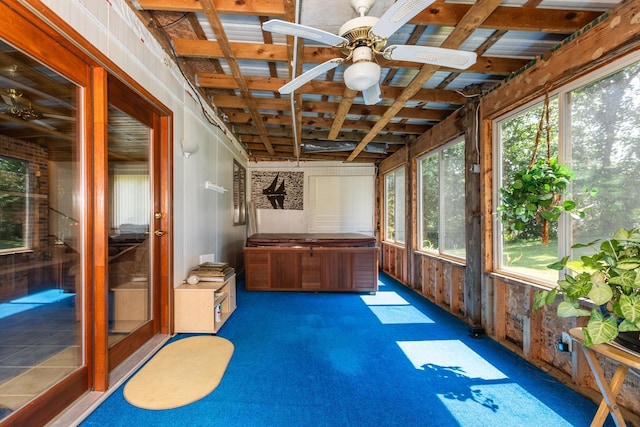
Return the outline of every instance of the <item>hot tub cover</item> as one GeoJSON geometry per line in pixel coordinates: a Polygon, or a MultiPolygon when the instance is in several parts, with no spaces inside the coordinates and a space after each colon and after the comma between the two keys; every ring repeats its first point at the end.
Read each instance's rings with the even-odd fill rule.
{"type": "Polygon", "coordinates": [[[368,235],[357,233],[257,233],[247,238],[246,247],[376,247],[376,238],[368,235]]]}

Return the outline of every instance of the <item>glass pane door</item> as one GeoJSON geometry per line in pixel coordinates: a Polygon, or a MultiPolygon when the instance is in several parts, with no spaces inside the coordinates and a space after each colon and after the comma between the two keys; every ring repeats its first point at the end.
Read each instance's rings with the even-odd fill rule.
{"type": "Polygon", "coordinates": [[[111,346],[151,319],[150,301],[151,291],[149,236],[151,213],[151,189],[149,160],[151,131],[149,127],[111,105],[108,111],[108,163],[109,237],[108,241],[109,259],[108,267],[109,277],[109,315],[109,345],[111,346]]]}
{"type": "Polygon", "coordinates": [[[84,364],[82,331],[83,311],[83,246],[84,208],[82,204],[81,140],[79,134],[80,89],[61,75],[0,40],[0,421],[67,378],[84,364]]]}

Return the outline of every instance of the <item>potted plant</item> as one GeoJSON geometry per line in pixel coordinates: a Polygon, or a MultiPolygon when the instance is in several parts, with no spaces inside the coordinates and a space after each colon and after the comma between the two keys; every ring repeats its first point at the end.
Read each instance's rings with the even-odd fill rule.
{"type": "Polygon", "coordinates": [[[554,303],[558,294],[564,295],[564,299],[557,307],[558,316],[565,317],[590,316],[587,324],[583,329],[586,345],[605,343],[625,337],[621,344],[640,352],[640,286],[640,227],[630,229],[619,229],[612,238],[602,242],[598,240],[587,244],[577,244],[572,248],[593,248],[594,254],[581,256],[579,260],[571,260],[567,257],[547,267],[556,270],[568,269],[564,278],[557,281],[558,288],[547,291],[536,291],[534,301],[534,310],[548,304],[554,303]],[[590,299],[595,306],[590,310],[580,307],[580,299],[590,299]]]}
{"type": "Polygon", "coordinates": [[[584,209],[576,209],[576,203],[571,200],[561,200],[561,196],[574,176],[573,172],[566,166],[558,163],[557,158],[553,157],[547,159],[539,159],[516,173],[511,184],[500,189],[503,203],[496,208],[501,214],[501,219],[504,225],[514,234],[525,230],[527,224],[542,222],[542,245],[548,245],[550,221],[557,221],[563,211],[570,211],[574,210],[578,217],[584,218],[584,209]]]}

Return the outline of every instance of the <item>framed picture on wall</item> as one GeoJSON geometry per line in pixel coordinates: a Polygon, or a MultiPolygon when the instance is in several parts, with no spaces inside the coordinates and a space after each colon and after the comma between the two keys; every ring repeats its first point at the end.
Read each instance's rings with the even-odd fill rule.
{"type": "Polygon", "coordinates": [[[233,164],[233,210],[234,208],[233,219],[234,225],[242,225],[246,224],[246,169],[234,159],[233,164]]]}

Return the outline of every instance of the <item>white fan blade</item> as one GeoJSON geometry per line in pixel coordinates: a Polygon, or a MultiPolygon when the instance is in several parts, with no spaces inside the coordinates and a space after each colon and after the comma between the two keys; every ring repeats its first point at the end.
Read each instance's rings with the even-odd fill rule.
{"type": "Polygon", "coordinates": [[[71,121],[75,122],[76,120],[76,118],[72,116],[68,116],[60,115],[55,114],[43,113],[43,116],[49,118],[57,119],[60,120],[71,121]]]}
{"type": "Polygon", "coordinates": [[[362,92],[364,100],[366,105],[374,105],[378,103],[381,99],[381,91],[379,83],[378,83],[363,91],[362,92]]]}
{"type": "Polygon", "coordinates": [[[264,30],[280,34],[300,37],[312,40],[333,46],[338,46],[344,44],[348,44],[348,40],[345,38],[326,31],[286,21],[275,19],[264,22],[262,27],[264,30]]]}
{"type": "Polygon", "coordinates": [[[56,128],[41,120],[31,120],[32,123],[35,123],[50,130],[56,130],[56,128]]]}
{"type": "Polygon", "coordinates": [[[382,15],[378,21],[370,30],[370,32],[377,36],[387,39],[412,18],[427,7],[436,0],[398,0],[382,15]]]}
{"type": "Polygon", "coordinates": [[[342,64],[345,60],[341,58],[334,58],[323,63],[315,67],[295,78],[285,85],[278,89],[279,93],[284,94],[289,94],[318,76],[342,64]]]}
{"type": "Polygon", "coordinates": [[[382,53],[386,59],[418,62],[461,69],[465,69],[475,63],[477,57],[476,53],[467,51],[451,49],[422,46],[408,45],[390,45],[382,53]]]}

